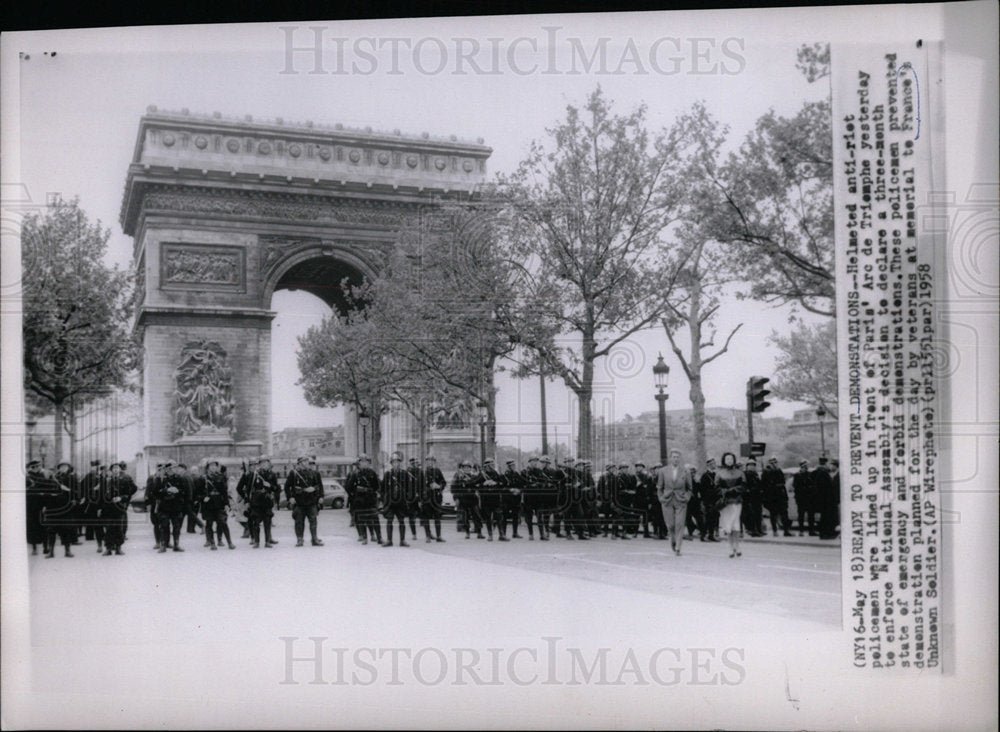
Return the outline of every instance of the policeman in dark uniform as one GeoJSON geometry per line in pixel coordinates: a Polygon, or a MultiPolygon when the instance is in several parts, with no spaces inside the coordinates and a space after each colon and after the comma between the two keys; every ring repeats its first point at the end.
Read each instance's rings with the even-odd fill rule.
{"type": "Polygon", "coordinates": [[[574,478],[572,467],[573,459],[567,456],[563,459],[562,464],[547,467],[545,471],[555,488],[555,499],[550,512],[551,522],[550,526],[552,534],[559,538],[564,538],[563,528],[567,535],[571,535],[569,511],[570,503],[569,498],[570,486],[574,478]]]}
{"type": "Polygon", "coordinates": [[[699,490],[699,485],[697,479],[697,468],[691,464],[688,468],[691,480],[691,497],[689,498],[687,514],[685,525],[687,534],[685,539],[692,539],[697,531],[700,541],[706,541],[705,536],[704,519],[701,506],[701,500],[699,490]]]}
{"type": "Polygon", "coordinates": [[[597,506],[597,490],[591,468],[591,460],[579,460],[576,465],[577,472],[581,490],[581,511],[584,531],[589,538],[599,535],[599,525],[600,521],[597,506]]]}
{"type": "Polygon", "coordinates": [[[77,535],[77,515],[79,488],[71,463],[61,461],[57,466],[57,471],[53,477],[58,485],[52,492],[45,505],[44,520],[46,532],[47,557],[52,559],[57,536],[64,547],[65,556],[72,557],[71,547],[77,535]]]}
{"type": "Polygon", "coordinates": [[[160,526],[157,502],[155,497],[159,492],[164,474],[164,463],[160,462],[155,465],[155,472],[147,477],[144,493],[144,498],[148,514],[153,527],[155,545],[153,549],[159,549],[162,539],[160,535],[160,526]]]}
{"type": "Polygon", "coordinates": [[[583,496],[584,490],[581,472],[576,467],[576,463],[570,457],[564,460],[563,472],[565,484],[565,506],[563,513],[566,532],[566,538],[572,540],[574,531],[580,540],[588,540],[584,519],[583,496]]]}
{"type": "Polygon", "coordinates": [[[633,477],[627,473],[628,464],[619,465],[611,478],[612,498],[612,521],[614,528],[612,536],[626,540],[631,538],[632,505],[634,504],[636,492],[633,477]]]}
{"type": "Polygon", "coordinates": [[[502,495],[502,506],[505,524],[510,526],[512,530],[512,538],[522,538],[518,532],[522,510],[524,479],[520,472],[516,470],[516,462],[509,459],[506,463],[506,469],[503,475],[504,483],[504,489],[502,495]]]}
{"type": "Polygon", "coordinates": [[[702,505],[704,533],[708,535],[705,541],[718,542],[721,492],[716,483],[716,464],[714,458],[707,458],[706,467],[698,482],[698,491],[702,505]]]}
{"type": "Polygon", "coordinates": [[[406,503],[405,509],[411,532],[411,536],[416,540],[417,532],[416,521],[420,513],[420,497],[422,492],[423,474],[418,457],[411,457],[409,461],[407,471],[410,477],[407,484],[406,503]]]}
{"type": "Polygon", "coordinates": [[[130,501],[137,489],[133,481],[124,473],[118,463],[112,463],[102,494],[101,519],[105,527],[105,547],[104,556],[109,556],[113,553],[120,556],[124,553],[121,548],[125,538],[125,528],[127,521],[127,512],[130,501]]]}
{"type": "Polygon", "coordinates": [[[103,552],[104,528],[99,522],[100,501],[103,478],[100,461],[92,460],[90,464],[91,469],[84,477],[81,482],[81,505],[80,512],[85,528],[85,539],[89,541],[93,539],[97,541],[97,552],[103,552]]]}
{"type": "Polygon", "coordinates": [[[356,520],[356,527],[363,544],[368,544],[369,537],[376,540],[379,545],[383,544],[380,521],[378,517],[378,509],[380,486],[378,476],[372,468],[370,459],[366,454],[358,457],[358,468],[352,475],[350,479],[353,484],[354,497],[353,502],[356,520]]]}
{"type": "Polygon", "coordinates": [[[471,462],[462,460],[452,482],[452,493],[455,498],[460,520],[464,529],[467,539],[471,538],[472,524],[476,524],[477,538],[486,538],[481,534],[482,524],[479,508],[479,496],[478,489],[483,477],[473,473],[471,462]]]}
{"type": "Polygon", "coordinates": [[[482,474],[483,481],[479,488],[480,498],[480,507],[487,529],[489,541],[493,541],[493,528],[496,524],[500,541],[508,541],[506,534],[506,523],[504,517],[502,502],[505,485],[504,477],[496,470],[494,458],[486,458],[482,474]]]}
{"type": "Polygon", "coordinates": [[[615,499],[615,486],[617,482],[617,466],[612,463],[605,466],[605,470],[597,481],[597,493],[598,509],[601,519],[601,526],[604,537],[617,535],[617,530],[615,499]],[[615,533],[611,534],[614,527],[615,533]]]}
{"type": "Polygon", "coordinates": [[[839,473],[835,482],[833,473],[826,457],[819,457],[819,466],[813,474],[813,481],[815,488],[816,502],[819,513],[819,538],[827,540],[837,538],[838,534],[837,527],[839,520],[839,473]]]}
{"type": "Polygon", "coordinates": [[[178,467],[172,461],[166,461],[165,466],[165,475],[160,485],[160,489],[157,495],[157,507],[160,524],[160,535],[162,540],[158,552],[165,552],[168,539],[173,536],[173,551],[178,552],[184,551],[179,545],[179,538],[184,519],[189,510],[188,505],[189,496],[187,490],[187,483],[183,478],[178,467]]]}
{"type": "Polygon", "coordinates": [[[530,540],[534,540],[534,523],[538,524],[540,540],[547,540],[547,537],[544,524],[542,520],[543,512],[544,493],[546,480],[545,475],[540,466],[540,459],[536,457],[531,457],[528,462],[528,466],[523,474],[524,481],[523,488],[523,499],[522,506],[530,540]]]}
{"type": "Polygon", "coordinates": [[[446,542],[441,536],[441,519],[443,504],[443,490],[446,485],[446,480],[442,472],[437,466],[436,457],[428,455],[425,461],[426,465],[421,472],[421,477],[418,486],[420,498],[420,508],[421,524],[424,528],[427,543],[434,541],[441,543],[446,542]],[[434,536],[432,537],[430,525],[432,520],[434,524],[434,536]]]}
{"type": "Polygon", "coordinates": [[[401,467],[402,455],[394,452],[390,459],[390,468],[384,473],[381,486],[381,501],[384,514],[387,520],[387,538],[383,546],[389,547],[393,545],[393,518],[398,521],[400,533],[400,547],[409,547],[405,540],[406,534],[406,502],[409,489],[409,474],[401,467]]]}
{"type": "Polygon", "coordinates": [[[643,509],[640,500],[638,479],[635,474],[631,472],[631,466],[627,463],[622,463],[618,465],[619,499],[623,515],[623,519],[627,533],[632,536],[638,536],[639,522],[640,515],[643,509]]]}
{"type": "MultiPolygon", "coordinates": [[[[280,504],[281,492],[280,480],[273,468],[269,455],[262,455],[259,459],[258,471],[266,483],[270,484],[271,488],[271,492],[272,506],[276,508],[280,504]]],[[[277,539],[271,539],[274,544],[279,543],[277,539]]]]}
{"type": "Polygon", "coordinates": [[[223,536],[231,550],[236,548],[231,538],[227,521],[227,515],[230,503],[230,497],[226,478],[221,471],[218,461],[212,460],[205,465],[205,474],[197,479],[195,486],[195,501],[200,508],[205,527],[205,532],[211,550],[217,550],[216,535],[218,535],[218,543],[221,544],[223,536]]]}
{"type": "Polygon", "coordinates": [[[784,536],[792,536],[790,529],[790,522],[788,516],[788,498],[785,480],[784,472],[779,468],[777,458],[772,456],[765,467],[762,475],[763,489],[763,505],[768,511],[773,535],[777,537],[780,526],[783,531],[784,536]]]}
{"type": "Polygon", "coordinates": [[[559,510],[560,492],[564,476],[558,469],[553,467],[551,458],[544,454],[541,459],[541,466],[542,478],[540,491],[541,495],[538,516],[540,531],[540,539],[548,541],[554,526],[553,514],[559,510]]]}
{"type": "Polygon", "coordinates": [[[759,537],[764,535],[762,514],[763,502],[763,490],[759,474],[757,473],[756,462],[752,457],[746,461],[744,473],[746,480],[746,498],[743,503],[742,516],[743,525],[746,531],[750,536],[759,537]]]}
{"type": "Polygon", "coordinates": [[[793,476],[793,496],[795,501],[799,527],[801,536],[808,530],[809,535],[817,535],[815,505],[815,492],[813,482],[812,473],[809,469],[808,460],[802,460],[799,466],[799,472],[793,476]]]}
{"type": "Polygon", "coordinates": [[[40,460],[33,459],[27,463],[26,486],[26,535],[27,541],[32,547],[32,555],[37,555],[38,545],[41,544],[45,555],[49,555],[49,548],[46,542],[46,531],[43,521],[44,510],[51,497],[58,488],[54,485],[55,481],[44,473],[40,460]]]}
{"type": "Polygon", "coordinates": [[[303,456],[298,458],[296,464],[289,472],[285,485],[285,493],[289,504],[292,508],[297,547],[303,546],[306,518],[308,520],[312,546],[322,546],[323,542],[317,537],[317,517],[320,503],[324,494],[321,474],[309,467],[309,458],[303,456]]]}
{"type": "Polygon", "coordinates": [[[648,471],[644,462],[640,460],[634,463],[635,477],[637,492],[636,501],[640,525],[644,538],[651,538],[650,525],[652,524],[655,530],[657,526],[656,517],[658,513],[662,519],[662,511],[652,510],[659,507],[656,491],[656,477],[648,471]]]}
{"type": "MultiPolygon", "coordinates": [[[[344,484],[346,496],[346,508],[350,517],[349,527],[356,527],[356,514],[353,500],[355,488],[354,485],[354,475],[358,469],[358,462],[356,459],[348,468],[348,472],[344,484]]],[[[361,540],[360,533],[358,539],[361,540]]]]}
{"type": "Polygon", "coordinates": [[[260,548],[260,530],[263,525],[264,531],[264,548],[270,548],[278,543],[272,536],[272,528],[275,491],[278,485],[277,480],[270,468],[270,462],[266,457],[262,457],[256,462],[251,462],[250,469],[243,484],[244,494],[248,509],[249,528],[252,548],[260,548]]]}

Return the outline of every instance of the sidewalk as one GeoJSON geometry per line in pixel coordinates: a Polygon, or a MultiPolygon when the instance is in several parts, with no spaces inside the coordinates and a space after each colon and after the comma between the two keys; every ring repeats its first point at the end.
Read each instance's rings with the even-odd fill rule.
{"type": "MultiPolygon", "coordinates": [[[[798,532],[793,531],[793,536],[787,537],[780,534],[776,536],[769,533],[762,537],[750,537],[744,533],[742,541],[749,543],[756,543],[818,547],[836,549],[840,549],[841,543],[840,537],[829,540],[822,540],[817,536],[811,536],[807,534],[804,536],[799,536],[798,532]]],[[[696,536],[692,541],[700,541],[696,536]]],[[[720,540],[725,541],[724,536],[720,540]]]]}

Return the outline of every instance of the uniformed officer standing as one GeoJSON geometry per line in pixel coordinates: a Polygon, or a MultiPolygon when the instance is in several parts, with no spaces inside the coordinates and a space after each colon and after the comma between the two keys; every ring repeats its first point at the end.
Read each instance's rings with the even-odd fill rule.
{"type": "Polygon", "coordinates": [[[159,493],[164,475],[164,463],[161,462],[156,464],[154,473],[147,477],[144,493],[144,498],[148,514],[153,527],[155,545],[153,549],[159,549],[161,543],[163,539],[160,534],[160,525],[158,509],[156,497],[159,493]]]}
{"type": "Polygon", "coordinates": [[[320,502],[324,494],[321,474],[309,467],[309,459],[302,455],[288,474],[285,485],[285,493],[289,504],[292,508],[297,547],[304,546],[304,534],[306,519],[308,520],[312,546],[322,546],[323,542],[317,536],[317,519],[320,502]]]}
{"type": "Polygon", "coordinates": [[[516,470],[516,462],[509,459],[506,463],[506,469],[503,475],[504,481],[504,489],[502,495],[502,505],[505,523],[512,528],[512,538],[522,538],[518,532],[521,517],[523,496],[524,479],[520,472],[516,470]]]}
{"type": "Polygon", "coordinates": [[[707,535],[706,541],[713,542],[718,542],[720,507],[720,502],[722,495],[716,482],[716,463],[714,458],[707,458],[706,463],[706,468],[698,481],[699,493],[702,504],[704,531],[707,535]]]}
{"type": "Polygon", "coordinates": [[[355,514],[355,525],[362,543],[367,544],[370,538],[382,545],[381,523],[378,517],[378,509],[380,486],[378,476],[372,468],[370,459],[366,454],[358,457],[358,468],[348,479],[352,483],[353,497],[352,503],[355,514]]]}
{"type": "Polygon", "coordinates": [[[409,488],[409,474],[402,467],[402,455],[394,452],[390,459],[390,468],[384,473],[381,486],[381,501],[384,514],[387,520],[387,528],[386,541],[382,546],[389,547],[393,545],[393,518],[398,521],[400,533],[400,547],[409,547],[405,540],[406,534],[406,501],[409,488]]]}
{"type": "Polygon", "coordinates": [[[127,522],[127,512],[130,501],[137,489],[134,483],[128,475],[123,473],[120,464],[112,463],[102,494],[101,519],[105,527],[105,547],[104,556],[109,556],[113,553],[117,555],[123,555],[122,546],[125,539],[125,529],[127,522]]]}
{"type": "Polygon", "coordinates": [[[529,540],[534,540],[534,525],[537,521],[539,528],[539,539],[546,540],[545,530],[542,521],[542,504],[544,497],[545,476],[540,466],[540,461],[538,457],[531,457],[528,461],[528,466],[523,474],[523,496],[522,507],[529,536],[529,540]]]}
{"type": "Polygon", "coordinates": [[[64,548],[66,557],[72,557],[71,547],[77,535],[77,515],[79,488],[72,466],[67,462],[60,462],[57,466],[57,471],[54,477],[58,484],[58,490],[53,492],[45,508],[44,521],[46,529],[46,543],[48,547],[47,557],[53,558],[57,535],[64,548]]]}
{"type": "Polygon", "coordinates": [[[43,513],[52,493],[58,488],[52,484],[56,482],[45,474],[42,468],[40,460],[32,460],[27,463],[26,486],[26,535],[27,541],[32,547],[32,555],[38,555],[38,545],[42,544],[43,554],[48,554],[49,550],[46,540],[46,531],[43,521],[43,513]]]}
{"type": "Polygon", "coordinates": [[[277,479],[269,469],[270,461],[263,457],[259,461],[250,463],[250,470],[243,485],[244,493],[248,509],[249,528],[252,548],[260,548],[260,532],[262,525],[264,530],[264,548],[270,548],[278,543],[272,536],[272,528],[275,490],[277,485],[277,479]]]}
{"type": "Polygon", "coordinates": [[[416,457],[411,457],[407,469],[409,477],[405,499],[406,503],[405,509],[411,532],[411,536],[416,540],[417,532],[416,521],[420,513],[420,499],[422,491],[423,473],[420,464],[420,460],[416,457]]]}
{"type": "Polygon", "coordinates": [[[643,507],[639,497],[639,489],[637,477],[631,471],[631,466],[625,462],[618,465],[619,498],[623,521],[628,535],[638,536],[639,518],[643,507]]]}
{"type": "Polygon", "coordinates": [[[477,538],[485,538],[482,534],[482,524],[479,507],[479,485],[482,481],[482,477],[473,473],[471,461],[461,461],[452,482],[452,493],[455,498],[459,514],[459,520],[464,528],[467,539],[471,538],[471,531],[474,523],[477,530],[477,538]]]}
{"type": "Polygon", "coordinates": [[[838,538],[837,526],[839,522],[839,473],[835,482],[827,457],[819,457],[819,466],[813,474],[813,481],[816,492],[816,501],[819,512],[819,538],[828,540],[838,538]]]}
{"type": "Polygon", "coordinates": [[[426,465],[421,472],[421,477],[418,486],[420,498],[420,508],[421,524],[425,531],[427,544],[433,541],[441,543],[445,542],[441,535],[441,518],[443,506],[443,490],[446,485],[446,480],[441,470],[437,467],[436,458],[429,454],[425,461],[426,465]],[[430,525],[432,520],[434,524],[434,536],[432,537],[430,525]]]}
{"type": "Polygon", "coordinates": [[[538,514],[538,520],[540,528],[540,539],[548,541],[554,526],[553,514],[559,510],[559,505],[561,485],[564,478],[563,474],[557,468],[553,467],[551,458],[547,455],[543,455],[541,459],[542,472],[541,487],[541,496],[538,514]]]}
{"type": "Polygon", "coordinates": [[[763,505],[768,511],[773,535],[777,537],[780,526],[785,536],[792,536],[790,529],[790,522],[788,516],[788,498],[784,473],[778,466],[777,458],[772,456],[765,467],[762,475],[763,489],[763,505]]]}
{"type": "Polygon", "coordinates": [[[705,532],[704,519],[701,505],[700,488],[697,478],[697,470],[695,466],[689,464],[688,468],[691,480],[691,498],[689,499],[686,526],[687,533],[686,538],[693,539],[695,532],[697,532],[700,540],[705,542],[705,532]]]}
{"type": "Polygon", "coordinates": [[[598,509],[600,513],[603,536],[616,538],[618,534],[618,509],[616,505],[617,495],[617,465],[612,463],[605,466],[604,471],[597,482],[598,509]]]}
{"type": "MultiPolygon", "coordinates": [[[[258,473],[270,487],[272,506],[272,521],[273,519],[273,510],[280,506],[281,490],[280,480],[274,470],[269,455],[262,455],[259,460],[258,469],[258,473]]],[[[272,543],[277,544],[278,540],[272,538],[272,543]]]]}
{"type": "Polygon", "coordinates": [[[650,525],[654,526],[654,532],[662,522],[662,512],[658,510],[659,505],[656,492],[656,477],[647,470],[644,462],[640,460],[634,463],[635,478],[637,486],[637,510],[641,511],[639,518],[644,538],[651,538],[650,525]],[[657,515],[661,517],[657,522],[657,515]]]}
{"type": "Polygon", "coordinates": [[[166,461],[165,466],[165,475],[160,484],[160,490],[157,496],[157,507],[160,524],[161,543],[158,552],[165,552],[169,538],[173,536],[173,551],[178,552],[184,551],[179,545],[179,538],[184,519],[188,513],[188,500],[187,483],[180,474],[180,470],[172,461],[166,461]]]}
{"type": "Polygon", "coordinates": [[[812,475],[807,460],[802,460],[799,466],[799,471],[793,478],[793,496],[795,501],[799,527],[801,536],[808,530],[809,535],[817,535],[815,504],[815,492],[812,475]]]}
{"type": "Polygon", "coordinates": [[[562,472],[564,476],[565,485],[566,505],[563,512],[566,531],[566,538],[572,540],[574,531],[580,540],[588,540],[584,519],[583,498],[583,480],[580,472],[575,466],[575,462],[570,458],[565,458],[562,472]]]}
{"type": "Polygon", "coordinates": [[[96,540],[98,553],[103,552],[104,529],[99,520],[101,493],[103,478],[102,469],[99,460],[91,460],[91,469],[84,477],[81,482],[81,503],[80,513],[84,524],[86,540],[96,540]]]}
{"type": "Polygon", "coordinates": [[[744,473],[746,481],[746,497],[743,504],[742,513],[742,522],[745,529],[750,536],[759,537],[764,535],[762,514],[763,502],[763,491],[755,460],[751,458],[746,461],[744,473]]]}
{"type": "Polygon", "coordinates": [[[493,541],[493,528],[495,523],[497,525],[499,541],[508,541],[506,534],[506,523],[504,517],[502,502],[505,485],[504,478],[497,472],[494,458],[487,458],[484,464],[483,473],[483,481],[479,489],[481,510],[487,529],[489,541],[493,541]]]}
{"type": "Polygon", "coordinates": [[[219,461],[211,460],[205,466],[205,475],[199,477],[195,486],[196,503],[200,506],[201,514],[204,521],[206,537],[211,550],[217,550],[216,537],[221,545],[223,536],[231,550],[236,548],[232,541],[227,521],[230,498],[227,481],[220,469],[219,461]]]}
{"type": "Polygon", "coordinates": [[[558,538],[564,538],[563,530],[564,528],[567,536],[571,536],[570,523],[570,490],[575,477],[572,469],[573,459],[568,456],[563,459],[562,464],[549,467],[545,470],[550,480],[555,486],[555,500],[551,508],[551,531],[558,538]]]}
{"type": "Polygon", "coordinates": [[[597,506],[597,491],[591,468],[592,464],[589,460],[579,460],[576,466],[581,489],[582,499],[581,503],[582,519],[585,533],[590,537],[598,535],[600,521],[597,506]]]}

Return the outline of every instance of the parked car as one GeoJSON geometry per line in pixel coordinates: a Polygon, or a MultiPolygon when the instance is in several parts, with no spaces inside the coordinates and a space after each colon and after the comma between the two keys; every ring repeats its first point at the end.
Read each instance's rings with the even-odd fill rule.
{"type": "MultiPolygon", "coordinates": [[[[346,506],[347,494],[339,480],[332,478],[323,478],[324,494],[321,503],[322,508],[342,509],[346,506]]],[[[281,495],[278,506],[279,510],[289,509],[287,500],[282,489],[281,495]]]]}

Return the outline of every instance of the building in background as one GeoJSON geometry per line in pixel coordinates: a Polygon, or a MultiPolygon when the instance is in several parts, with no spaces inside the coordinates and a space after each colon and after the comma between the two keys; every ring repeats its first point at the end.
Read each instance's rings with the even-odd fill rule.
{"type": "Polygon", "coordinates": [[[336,425],[331,427],[311,428],[291,427],[272,433],[272,448],[273,456],[277,458],[289,458],[304,455],[331,456],[345,456],[345,438],[343,425],[336,425]]]}

